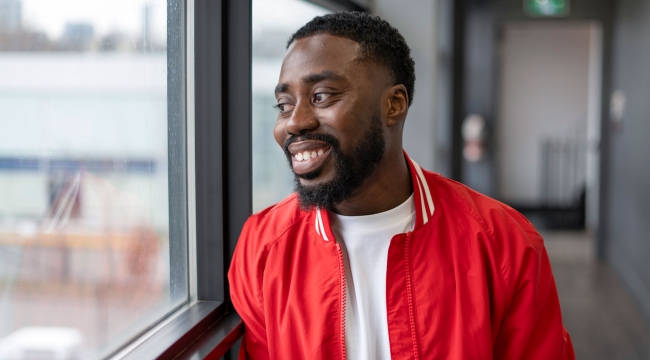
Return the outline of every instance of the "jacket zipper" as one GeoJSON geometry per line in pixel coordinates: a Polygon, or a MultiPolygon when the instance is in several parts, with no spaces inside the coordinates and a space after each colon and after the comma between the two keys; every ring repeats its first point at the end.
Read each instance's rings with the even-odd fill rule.
{"type": "Polygon", "coordinates": [[[345,268],[342,250],[340,244],[336,242],[336,246],[338,257],[339,262],[340,280],[340,294],[341,292],[340,311],[341,315],[340,328],[341,360],[346,360],[345,335],[345,330],[346,308],[346,281],[345,268]]]}
{"type": "Polygon", "coordinates": [[[406,284],[407,290],[408,308],[413,349],[414,356],[414,360],[419,360],[419,349],[417,337],[416,325],[415,312],[413,291],[411,275],[410,252],[410,247],[411,233],[409,232],[406,236],[404,248],[405,248],[405,264],[406,284]]]}

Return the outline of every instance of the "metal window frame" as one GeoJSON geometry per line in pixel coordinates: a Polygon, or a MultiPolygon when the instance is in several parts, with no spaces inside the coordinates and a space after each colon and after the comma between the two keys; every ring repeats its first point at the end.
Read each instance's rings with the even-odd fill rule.
{"type": "MultiPolygon", "coordinates": [[[[243,334],[243,323],[232,307],[227,281],[227,270],[240,232],[252,209],[252,36],[252,1],[230,0],[215,1],[205,0],[168,0],[171,8],[174,1],[183,6],[183,11],[169,10],[168,25],[183,24],[184,31],[182,44],[169,51],[184,51],[186,81],[173,85],[183,87],[187,97],[178,98],[178,87],[174,94],[170,94],[170,116],[185,116],[187,139],[175,139],[187,143],[186,159],[181,159],[174,153],[174,165],[183,160],[187,175],[186,213],[182,214],[189,224],[180,239],[188,239],[185,248],[177,250],[176,257],[187,253],[189,280],[184,282],[189,290],[189,303],[114,357],[125,359],[204,359],[237,359],[238,349],[232,347],[243,334]]],[[[350,0],[307,0],[312,3],[334,10],[369,11],[350,0]]],[[[168,72],[179,71],[177,67],[168,72]]]]}
{"type": "Polygon", "coordinates": [[[243,325],[240,318],[233,312],[229,297],[226,275],[239,233],[252,208],[251,125],[251,2],[232,0],[218,2],[206,0],[169,0],[168,29],[170,38],[176,39],[175,29],[179,29],[182,41],[169,42],[170,57],[181,54],[184,62],[180,67],[178,62],[168,67],[169,80],[168,91],[170,119],[183,119],[185,137],[171,136],[169,140],[186,145],[186,154],[170,152],[170,167],[186,169],[187,178],[169,177],[177,188],[181,180],[187,187],[187,193],[173,202],[174,209],[181,212],[181,202],[185,211],[175,218],[187,219],[187,228],[177,223],[171,224],[175,238],[180,239],[171,256],[174,263],[186,263],[185,280],[180,278],[176,282],[179,292],[189,290],[188,303],[113,358],[126,359],[219,358],[234,358],[237,354],[228,354],[228,350],[243,335],[243,325]],[[185,81],[178,81],[179,68],[185,68],[185,81]]]}

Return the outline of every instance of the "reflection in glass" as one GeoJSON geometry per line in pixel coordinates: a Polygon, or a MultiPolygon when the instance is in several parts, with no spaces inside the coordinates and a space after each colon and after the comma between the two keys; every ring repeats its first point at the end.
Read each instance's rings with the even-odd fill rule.
{"type": "Polygon", "coordinates": [[[85,359],[105,356],[161,318],[179,304],[170,298],[167,83],[167,5],[165,0],[59,0],[0,0],[0,359],[46,358],[85,359]]]}
{"type": "Polygon", "coordinates": [[[300,0],[253,0],[253,36],[252,83],[253,163],[253,211],[258,212],[266,207],[278,202],[291,193],[293,176],[288,166],[285,155],[274,139],[273,132],[278,111],[272,107],[276,104],[273,90],[277,84],[287,41],[294,32],[314,17],[326,14],[328,10],[300,0]]]}

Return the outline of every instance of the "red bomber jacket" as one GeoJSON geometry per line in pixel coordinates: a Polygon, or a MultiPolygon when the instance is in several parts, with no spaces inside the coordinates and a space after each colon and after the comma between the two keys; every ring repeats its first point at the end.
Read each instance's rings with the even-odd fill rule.
{"type": "MultiPolygon", "coordinates": [[[[551,267],[541,237],[523,216],[507,206],[437,174],[425,171],[408,158],[416,208],[416,223],[413,231],[393,236],[389,248],[386,279],[386,297],[391,357],[395,359],[495,359],[521,360],[575,359],[569,336],[562,324],[560,306],[551,267]]],[[[232,303],[246,326],[239,359],[345,360],[345,338],[346,286],[342,251],[331,230],[327,211],[301,211],[295,193],[283,201],[250,217],[243,228],[229,272],[232,303]]]]}

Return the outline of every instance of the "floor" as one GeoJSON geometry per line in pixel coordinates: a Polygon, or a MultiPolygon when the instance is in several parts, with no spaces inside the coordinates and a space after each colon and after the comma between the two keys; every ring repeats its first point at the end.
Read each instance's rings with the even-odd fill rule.
{"type": "Polygon", "coordinates": [[[601,360],[624,360],[650,359],[650,319],[645,318],[635,300],[629,296],[615,271],[606,264],[595,260],[593,238],[587,232],[547,232],[542,234],[545,239],[545,244],[552,264],[563,313],[563,322],[572,339],[577,359],[601,360]]]}

